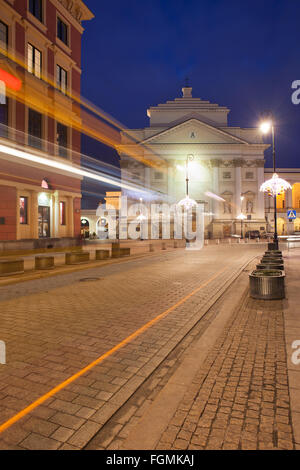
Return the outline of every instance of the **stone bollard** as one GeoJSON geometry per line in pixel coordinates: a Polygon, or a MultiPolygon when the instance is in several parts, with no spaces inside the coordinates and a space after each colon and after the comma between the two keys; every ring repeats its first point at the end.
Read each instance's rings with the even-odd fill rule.
{"type": "Polygon", "coordinates": [[[206,238],[204,241],[204,245],[208,246],[206,245],[208,245],[208,240],[206,238]]]}
{"type": "Polygon", "coordinates": [[[162,242],[162,250],[166,250],[167,249],[166,244],[166,242],[162,242]]]}
{"type": "Polygon", "coordinates": [[[174,247],[175,249],[179,247],[178,242],[177,240],[174,240],[174,247]]]}
{"type": "Polygon", "coordinates": [[[228,244],[231,244],[231,238],[228,239],[228,244]]]}
{"type": "Polygon", "coordinates": [[[74,252],[66,253],[65,256],[65,264],[68,265],[72,265],[84,263],[88,262],[90,258],[90,253],[85,251],[81,251],[83,252],[74,252]]]}
{"type": "Polygon", "coordinates": [[[22,259],[16,259],[14,260],[1,260],[0,263],[0,277],[17,274],[21,274],[24,273],[24,260],[22,259]]]}
{"type": "Polygon", "coordinates": [[[54,256],[36,256],[35,259],[35,269],[38,270],[52,269],[55,267],[54,262],[54,256]]]}
{"type": "Polygon", "coordinates": [[[220,240],[218,239],[216,239],[216,244],[219,245],[220,244],[220,240]]]}
{"type": "Polygon", "coordinates": [[[97,260],[101,260],[108,259],[109,257],[109,250],[105,250],[101,249],[102,250],[96,250],[95,253],[95,259],[97,260]]]}
{"type": "Polygon", "coordinates": [[[149,244],[149,252],[154,252],[155,251],[154,248],[154,244],[149,244]]]}

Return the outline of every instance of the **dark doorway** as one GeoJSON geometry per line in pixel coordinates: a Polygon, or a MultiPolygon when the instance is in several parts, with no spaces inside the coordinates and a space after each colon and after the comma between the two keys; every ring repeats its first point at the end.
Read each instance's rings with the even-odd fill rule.
{"type": "Polygon", "coordinates": [[[50,236],[50,207],[46,206],[39,206],[38,209],[38,230],[39,238],[49,238],[50,236]]]}

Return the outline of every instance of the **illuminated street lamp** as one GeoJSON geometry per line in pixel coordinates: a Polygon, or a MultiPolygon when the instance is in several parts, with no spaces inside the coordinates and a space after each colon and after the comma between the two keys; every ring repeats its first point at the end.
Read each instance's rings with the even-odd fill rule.
{"type": "Polygon", "coordinates": [[[271,179],[263,183],[260,188],[260,191],[265,192],[274,197],[274,236],[273,240],[275,249],[278,249],[277,219],[277,195],[282,194],[286,190],[291,187],[289,183],[281,178],[280,179],[276,173],[275,147],[275,137],[274,124],[272,120],[268,120],[261,123],[260,128],[261,132],[265,134],[269,133],[271,130],[272,136],[272,143],[273,165],[273,169],[274,173],[271,179]]]}
{"type": "Polygon", "coordinates": [[[189,210],[197,206],[197,202],[189,197],[189,162],[193,160],[194,160],[194,155],[191,154],[187,156],[186,163],[186,197],[183,199],[179,201],[177,205],[184,208],[184,209],[189,210]]]}
{"type": "Polygon", "coordinates": [[[237,217],[237,219],[241,221],[241,236],[242,240],[244,238],[243,235],[243,219],[244,221],[247,217],[242,213],[240,213],[237,217]]]}

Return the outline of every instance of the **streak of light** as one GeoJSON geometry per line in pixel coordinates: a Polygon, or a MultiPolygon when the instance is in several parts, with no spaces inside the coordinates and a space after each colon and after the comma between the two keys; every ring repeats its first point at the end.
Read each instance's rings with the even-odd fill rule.
{"type": "Polygon", "coordinates": [[[121,187],[125,189],[131,190],[142,193],[148,192],[144,189],[118,181],[114,179],[103,176],[83,169],[74,165],[67,164],[57,161],[50,160],[47,158],[36,155],[32,153],[26,152],[6,145],[0,144],[0,152],[28,161],[34,162],[39,164],[60,170],[65,171],[80,176],[86,177],[100,182],[109,184],[115,186],[121,187]]]}
{"type": "Polygon", "coordinates": [[[214,199],[221,202],[225,202],[225,199],[209,191],[205,192],[205,195],[209,197],[210,198],[214,199]]]}

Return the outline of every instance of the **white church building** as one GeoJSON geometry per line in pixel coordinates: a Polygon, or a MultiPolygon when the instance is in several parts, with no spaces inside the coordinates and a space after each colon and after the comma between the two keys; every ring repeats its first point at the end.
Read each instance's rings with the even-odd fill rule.
{"type": "MultiPolygon", "coordinates": [[[[149,128],[122,131],[121,144],[118,148],[121,163],[122,179],[134,181],[159,194],[166,195],[170,203],[179,202],[186,194],[186,163],[188,158],[189,195],[193,200],[205,202],[205,227],[207,236],[218,238],[240,232],[241,223],[238,215],[245,214],[245,229],[266,231],[266,224],[264,194],[258,190],[264,181],[264,152],[268,147],[263,141],[259,128],[251,128],[229,127],[228,122],[229,109],[192,96],[192,87],[183,87],[181,97],[148,109],[147,114],[150,119],[149,128]],[[207,194],[218,196],[218,200],[207,194]]],[[[136,195],[124,190],[127,197],[134,199],[136,195]]]]}
{"type": "MultiPolygon", "coordinates": [[[[167,202],[171,204],[178,203],[186,194],[186,169],[189,177],[189,196],[198,202],[203,202],[205,210],[205,237],[210,238],[221,238],[257,229],[261,233],[274,231],[274,211],[273,198],[261,192],[260,187],[264,180],[271,178],[273,170],[264,167],[265,162],[264,153],[269,146],[263,142],[260,129],[233,127],[228,125],[229,109],[192,96],[192,88],[187,86],[182,89],[182,97],[151,107],[146,111],[150,121],[148,128],[121,131],[121,143],[118,147],[120,158],[122,181],[132,183],[147,190],[142,203],[167,202]],[[241,217],[244,218],[242,230],[241,217]]],[[[292,189],[277,198],[278,218],[278,235],[292,234],[300,231],[300,169],[278,169],[277,173],[291,184],[292,189]],[[288,209],[294,209],[297,217],[293,220],[288,220],[288,209]]],[[[83,210],[84,224],[81,229],[97,233],[102,221],[83,210]]],[[[127,196],[129,203],[141,201],[141,193],[123,190],[122,195],[127,196]]],[[[115,198],[121,193],[112,193],[115,198]]]]}

